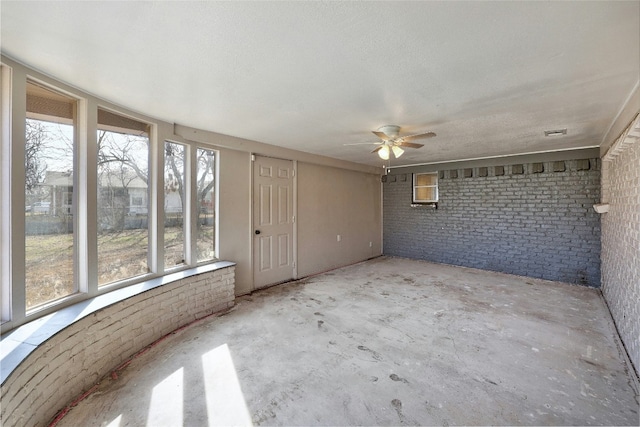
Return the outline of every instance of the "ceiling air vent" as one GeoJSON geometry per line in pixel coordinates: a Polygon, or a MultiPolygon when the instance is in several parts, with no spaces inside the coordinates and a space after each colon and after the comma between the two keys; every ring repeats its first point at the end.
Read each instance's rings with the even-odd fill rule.
{"type": "Polygon", "coordinates": [[[565,127],[564,129],[550,130],[548,130],[544,131],[545,137],[550,137],[566,135],[567,134],[567,130],[565,127]]]}

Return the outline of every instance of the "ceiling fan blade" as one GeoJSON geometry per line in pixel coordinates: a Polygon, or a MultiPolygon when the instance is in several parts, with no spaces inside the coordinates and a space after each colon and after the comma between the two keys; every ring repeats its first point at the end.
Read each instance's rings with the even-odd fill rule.
{"type": "Polygon", "coordinates": [[[373,133],[377,136],[384,141],[390,140],[392,138],[382,132],[376,131],[372,131],[372,133],[373,133]]]}
{"type": "Polygon", "coordinates": [[[437,135],[433,132],[427,132],[427,133],[405,136],[404,136],[400,138],[404,141],[409,141],[417,139],[421,139],[434,137],[437,135]]]}
{"type": "Polygon", "coordinates": [[[371,153],[375,153],[377,152],[385,146],[383,145],[381,145],[379,146],[372,151],[371,153]]]}
{"type": "Polygon", "coordinates": [[[414,143],[401,141],[395,144],[397,146],[399,146],[411,148],[420,148],[424,146],[424,144],[414,143]]]}

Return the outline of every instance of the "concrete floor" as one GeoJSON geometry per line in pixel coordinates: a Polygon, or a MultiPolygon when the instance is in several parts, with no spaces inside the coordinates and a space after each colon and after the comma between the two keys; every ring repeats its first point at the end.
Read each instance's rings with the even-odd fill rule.
{"type": "Polygon", "coordinates": [[[193,426],[242,424],[271,425],[639,425],[638,395],[613,324],[598,290],[509,275],[403,259],[383,257],[293,283],[281,285],[238,299],[236,308],[226,316],[209,318],[171,336],[132,362],[115,380],[109,379],[64,417],[58,426],[193,426]]]}

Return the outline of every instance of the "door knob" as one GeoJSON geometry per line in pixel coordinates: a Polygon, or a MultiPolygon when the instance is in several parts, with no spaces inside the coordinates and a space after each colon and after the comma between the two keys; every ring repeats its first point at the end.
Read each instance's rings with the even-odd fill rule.
{"type": "Polygon", "coordinates": [[[255,234],[258,235],[261,233],[260,230],[255,230],[255,234]]]}

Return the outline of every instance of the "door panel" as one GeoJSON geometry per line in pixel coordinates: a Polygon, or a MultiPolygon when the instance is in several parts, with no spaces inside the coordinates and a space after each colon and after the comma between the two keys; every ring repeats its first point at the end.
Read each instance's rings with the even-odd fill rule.
{"type": "Polygon", "coordinates": [[[260,227],[272,225],[272,189],[270,185],[260,185],[259,190],[260,205],[259,210],[259,222],[258,224],[260,227]]]}
{"type": "Polygon", "coordinates": [[[270,178],[272,175],[272,167],[267,165],[261,165],[259,174],[261,177],[265,177],[270,178]]]}
{"type": "Polygon", "coordinates": [[[279,243],[278,241],[279,259],[279,267],[287,266],[291,257],[289,253],[289,235],[285,234],[278,235],[279,243]]]}
{"type": "Polygon", "coordinates": [[[272,240],[273,240],[271,236],[263,236],[259,238],[260,254],[259,272],[267,271],[271,270],[273,264],[271,255],[272,253],[272,240]]]}
{"type": "Polygon", "coordinates": [[[290,219],[292,210],[289,205],[291,201],[289,196],[290,188],[288,187],[278,187],[278,224],[286,224],[290,219]]]}
{"type": "Polygon", "coordinates": [[[254,289],[292,279],[294,275],[293,244],[293,232],[294,228],[293,219],[293,162],[285,160],[256,156],[254,165],[254,289]]]}

